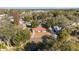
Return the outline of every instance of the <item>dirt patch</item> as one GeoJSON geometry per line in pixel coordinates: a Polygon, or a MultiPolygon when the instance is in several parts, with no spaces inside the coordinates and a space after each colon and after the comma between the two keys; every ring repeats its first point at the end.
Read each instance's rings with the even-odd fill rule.
{"type": "MultiPolygon", "coordinates": [[[[34,38],[30,39],[30,41],[32,41],[36,43],[41,42],[41,37],[46,36],[44,35],[51,36],[52,34],[48,32],[35,32],[34,38]]],[[[32,33],[31,34],[32,36],[32,33]]]]}

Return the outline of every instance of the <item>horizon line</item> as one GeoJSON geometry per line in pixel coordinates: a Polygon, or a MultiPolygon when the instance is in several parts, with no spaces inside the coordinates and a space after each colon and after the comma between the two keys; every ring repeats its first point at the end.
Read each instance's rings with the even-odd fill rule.
{"type": "Polygon", "coordinates": [[[0,7],[0,9],[79,9],[79,7],[0,7]]]}

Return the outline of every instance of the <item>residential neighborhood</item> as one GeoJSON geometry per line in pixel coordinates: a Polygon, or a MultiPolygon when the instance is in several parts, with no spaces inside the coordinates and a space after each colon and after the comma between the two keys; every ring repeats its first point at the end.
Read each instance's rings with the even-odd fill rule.
{"type": "Polygon", "coordinates": [[[79,10],[75,9],[47,9],[48,10],[44,9],[0,9],[0,51],[79,51],[79,10]]]}

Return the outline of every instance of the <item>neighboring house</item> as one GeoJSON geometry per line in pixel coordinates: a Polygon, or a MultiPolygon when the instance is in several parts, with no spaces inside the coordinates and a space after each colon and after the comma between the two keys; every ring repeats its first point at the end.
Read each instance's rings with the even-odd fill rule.
{"type": "Polygon", "coordinates": [[[26,25],[24,21],[21,19],[19,19],[19,24],[22,29],[26,29],[26,25]]]}
{"type": "Polygon", "coordinates": [[[53,32],[56,34],[58,34],[61,29],[62,28],[58,26],[54,26],[53,28],[53,32]]]}
{"type": "Polygon", "coordinates": [[[11,22],[14,22],[14,19],[10,19],[11,22]]]}
{"type": "Polygon", "coordinates": [[[26,22],[26,25],[27,27],[31,27],[32,23],[31,25],[31,22],[26,22]]]}
{"type": "Polygon", "coordinates": [[[57,38],[58,35],[55,33],[54,32],[52,28],[53,27],[49,27],[50,32],[51,30],[52,36],[54,39],[58,39],[57,38]]]}
{"type": "Polygon", "coordinates": [[[0,14],[0,19],[2,19],[6,17],[7,16],[9,15],[6,14],[0,14]]]}
{"type": "Polygon", "coordinates": [[[71,25],[74,26],[78,26],[79,24],[79,22],[75,22],[71,25]]]}
{"type": "Polygon", "coordinates": [[[7,17],[10,19],[11,19],[15,18],[12,16],[7,17]]]}
{"type": "Polygon", "coordinates": [[[7,20],[1,19],[0,20],[0,28],[1,28],[6,24],[4,24],[6,21],[7,20]]]}
{"type": "Polygon", "coordinates": [[[4,17],[8,16],[8,14],[0,14],[0,17],[4,17]]]}
{"type": "Polygon", "coordinates": [[[72,26],[76,26],[77,25],[75,21],[72,25],[72,26]]]}
{"type": "Polygon", "coordinates": [[[14,21],[14,17],[13,16],[10,16],[7,18],[11,20],[9,21],[13,23],[14,21]]]}
{"type": "Polygon", "coordinates": [[[77,19],[73,21],[72,26],[78,26],[79,24],[79,19],[77,19]]]}
{"type": "Polygon", "coordinates": [[[74,30],[72,33],[72,35],[79,36],[79,30],[74,30]]]}

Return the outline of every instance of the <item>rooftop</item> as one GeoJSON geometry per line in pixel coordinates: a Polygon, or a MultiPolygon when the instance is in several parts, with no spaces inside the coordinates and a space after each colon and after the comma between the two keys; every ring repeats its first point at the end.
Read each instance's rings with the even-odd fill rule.
{"type": "Polygon", "coordinates": [[[39,31],[46,30],[46,28],[38,27],[36,28],[32,28],[32,30],[34,30],[39,31]]]}

